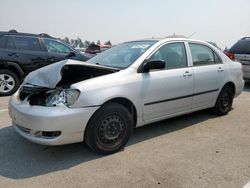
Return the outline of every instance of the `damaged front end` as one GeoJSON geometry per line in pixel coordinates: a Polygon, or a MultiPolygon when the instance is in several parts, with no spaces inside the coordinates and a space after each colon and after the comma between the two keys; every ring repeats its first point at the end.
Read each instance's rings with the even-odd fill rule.
{"type": "Polygon", "coordinates": [[[31,106],[35,105],[42,106],[52,106],[63,105],[70,106],[74,104],[74,103],[78,98],[80,94],[80,91],[75,89],[65,88],[60,87],[53,89],[44,88],[31,86],[25,85],[20,89],[19,96],[19,100],[24,101],[28,101],[31,106]]]}
{"type": "Polygon", "coordinates": [[[47,106],[51,106],[64,105],[69,107],[75,103],[78,98],[80,94],[80,90],[70,88],[71,85],[78,82],[101,76],[113,73],[119,71],[119,70],[107,67],[80,62],[72,60],[64,60],[64,61],[56,63],[33,72],[26,77],[23,84],[20,89],[18,97],[20,101],[27,101],[30,105],[47,106]]]}

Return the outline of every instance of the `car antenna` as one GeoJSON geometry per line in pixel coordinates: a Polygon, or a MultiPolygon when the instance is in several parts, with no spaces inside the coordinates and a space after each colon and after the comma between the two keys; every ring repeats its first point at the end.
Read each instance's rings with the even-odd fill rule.
{"type": "Polygon", "coordinates": [[[192,37],[192,36],[196,34],[196,32],[193,32],[188,38],[188,39],[192,37]]]}

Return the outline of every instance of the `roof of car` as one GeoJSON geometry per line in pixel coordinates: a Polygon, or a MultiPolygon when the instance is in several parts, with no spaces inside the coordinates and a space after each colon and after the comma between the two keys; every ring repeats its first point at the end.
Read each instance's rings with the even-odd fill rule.
{"type": "Polygon", "coordinates": [[[12,30],[8,31],[0,31],[0,35],[12,35],[25,36],[36,37],[51,38],[55,38],[53,37],[52,37],[49,35],[45,33],[38,34],[24,33],[18,32],[15,30],[12,30]]]}
{"type": "Polygon", "coordinates": [[[240,40],[250,40],[250,37],[244,37],[240,40]]]}
{"type": "Polygon", "coordinates": [[[141,42],[154,41],[156,42],[167,39],[172,40],[177,40],[175,39],[180,40],[184,40],[185,38],[185,40],[189,38],[183,35],[168,35],[170,36],[162,37],[156,37],[155,39],[155,37],[138,40],[132,41],[129,42],[141,42]]]}
{"type": "Polygon", "coordinates": [[[200,41],[191,39],[184,37],[166,37],[164,38],[157,38],[143,39],[131,41],[127,41],[130,42],[152,42],[167,41],[177,41],[175,40],[179,41],[183,41],[184,39],[184,41],[188,40],[189,41],[204,42],[205,41],[200,41]]]}

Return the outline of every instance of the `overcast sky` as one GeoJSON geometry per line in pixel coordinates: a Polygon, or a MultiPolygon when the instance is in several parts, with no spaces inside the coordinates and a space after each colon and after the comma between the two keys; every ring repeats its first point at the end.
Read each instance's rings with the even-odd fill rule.
{"type": "Polygon", "coordinates": [[[84,40],[88,40],[95,41],[99,39],[103,42],[110,40],[114,43],[118,43],[131,40],[154,37],[163,37],[174,33],[188,36],[195,32],[197,32],[192,38],[208,41],[215,41],[219,46],[223,48],[227,45],[229,47],[239,39],[245,36],[250,36],[250,0],[190,0],[186,1],[182,0],[38,0],[0,0],[0,30],[4,30],[15,29],[21,32],[40,33],[44,32],[56,37],[64,38],[66,36],[73,38],[79,37],[84,40]]]}

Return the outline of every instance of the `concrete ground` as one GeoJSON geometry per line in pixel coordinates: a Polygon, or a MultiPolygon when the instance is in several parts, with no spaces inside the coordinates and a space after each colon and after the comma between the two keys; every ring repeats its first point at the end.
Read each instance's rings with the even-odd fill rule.
{"type": "Polygon", "coordinates": [[[124,150],[115,154],[107,156],[102,156],[94,154],[83,143],[54,147],[49,147],[37,145],[25,140],[15,133],[11,126],[11,122],[6,109],[7,105],[8,97],[4,97],[0,98],[0,188],[17,187],[29,188],[50,187],[88,187],[92,188],[99,187],[126,187],[130,188],[139,187],[169,187],[173,188],[178,187],[198,187],[241,188],[250,181],[250,83],[247,83],[243,92],[234,102],[233,109],[227,116],[219,117],[212,115],[207,111],[198,112],[172,119],[149,125],[136,129],[132,137],[124,150]]]}

